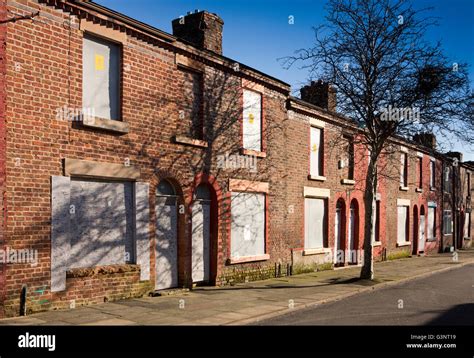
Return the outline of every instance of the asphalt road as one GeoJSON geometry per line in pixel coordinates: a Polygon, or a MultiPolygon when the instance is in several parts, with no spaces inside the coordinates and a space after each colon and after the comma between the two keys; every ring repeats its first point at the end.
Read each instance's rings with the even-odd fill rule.
{"type": "Polygon", "coordinates": [[[474,265],[469,265],[456,269],[436,274],[397,285],[375,290],[371,292],[359,294],[336,302],[324,304],[311,308],[300,310],[264,321],[259,321],[259,325],[470,325],[474,325],[474,265]]]}

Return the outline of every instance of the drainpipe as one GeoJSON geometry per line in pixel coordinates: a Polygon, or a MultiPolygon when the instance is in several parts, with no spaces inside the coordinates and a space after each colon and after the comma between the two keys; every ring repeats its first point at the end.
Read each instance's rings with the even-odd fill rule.
{"type": "Polygon", "coordinates": [[[27,290],[27,286],[25,285],[23,285],[21,290],[20,297],[20,316],[26,316],[26,311],[27,313],[26,306],[27,290]]]}

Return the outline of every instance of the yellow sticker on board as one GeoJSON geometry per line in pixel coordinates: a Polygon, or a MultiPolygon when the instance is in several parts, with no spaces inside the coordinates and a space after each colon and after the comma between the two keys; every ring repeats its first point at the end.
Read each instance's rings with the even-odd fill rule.
{"type": "Polygon", "coordinates": [[[316,152],[318,148],[319,147],[315,144],[313,144],[312,149],[313,152],[316,152]]]}
{"type": "Polygon", "coordinates": [[[253,114],[249,114],[249,123],[252,124],[253,124],[254,120],[254,115],[253,114]]]}
{"type": "Polygon", "coordinates": [[[104,56],[96,54],[95,57],[95,70],[99,70],[98,71],[104,70],[105,64],[104,56]]]}

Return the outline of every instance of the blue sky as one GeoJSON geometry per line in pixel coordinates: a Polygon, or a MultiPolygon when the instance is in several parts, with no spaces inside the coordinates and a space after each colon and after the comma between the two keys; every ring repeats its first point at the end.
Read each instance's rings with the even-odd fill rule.
{"type": "MultiPolygon", "coordinates": [[[[295,50],[312,46],[314,36],[312,27],[323,24],[325,0],[136,0],[132,1],[122,0],[95,0],[100,4],[156,27],[171,34],[171,20],[196,9],[217,13],[224,21],[223,49],[224,55],[291,84],[294,93],[309,80],[307,71],[296,66],[288,70],[282,68],[277,58],[292,54],[295,50]],[[293,16],[295,24],[289,24],[289,16],[293,16]]],[[[466,62],[471,65],[470,72],[471,83],[474,84],[474,0],[413,0],[416,8],[435,7],[431,14],[440,18],[440,26],[431,30],[428,34],[428,41],[441,41],[445,52],[452,62],[466,62]]],[[[452,149],[465,152],[465,160],[474,160],[474,147],[469,149],[464,146],[460,148],[456,146],[452,149]]]]}

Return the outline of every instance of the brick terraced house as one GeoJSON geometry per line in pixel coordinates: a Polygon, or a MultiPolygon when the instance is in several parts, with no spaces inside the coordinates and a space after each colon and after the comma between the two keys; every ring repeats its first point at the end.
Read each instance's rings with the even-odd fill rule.
{"type": "MultiPolygon", "coordinates": [[[[0,0],[0,200],[2,212],[0,223],[0,316],[17,316],[22,310],[33,311],[63,308],[143,295],[156,291],[198,285],[220,285],[361,263],[364,221],[364,176],[369,152],[358,142],[362,128],[336,112],[336,92],[327,84],[315,81],[301,89],[301,99],[290,96],[290,85],[222,55],[223,19],[206,11],[194,12],[173,21],[172,35],[89,1],[55,0],[0,0]]],[[[463,163],[461,153],[437,153],[433,134],[423,134],[408,142],[399,138],[391,138],[391,152],[379,160],[381,173],[376,203],[376,228],[373,243],[376,260],[470,247],[474,227],[471,217],[474,163],[463,163]]]]}

